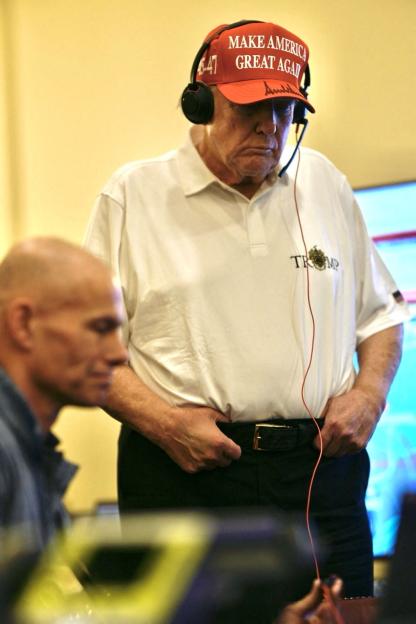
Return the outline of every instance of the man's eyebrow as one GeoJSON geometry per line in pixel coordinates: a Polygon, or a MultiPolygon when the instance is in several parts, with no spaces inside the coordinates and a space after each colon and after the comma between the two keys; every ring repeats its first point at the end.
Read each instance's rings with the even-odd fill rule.
{"type": "Polygon", "coordinates": [[[104,315],[106,316],[102,316],[91,318],[87,321],[87,324],[91,326],[100,325],[106,325],[110,327],[115,327],[120,325],[121,323],[121,319],[120,319],[115,315],[104,315]]]}

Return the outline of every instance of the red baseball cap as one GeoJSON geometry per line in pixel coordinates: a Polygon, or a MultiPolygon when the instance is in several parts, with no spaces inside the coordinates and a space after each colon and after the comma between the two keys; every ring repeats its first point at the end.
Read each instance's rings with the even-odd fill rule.
{"type": "Polygon", "coordinates": [[[216,85],[219,91],[229,100],[238,104],[247,104],[272,98],[291,98],[302,101],[311,113],[316,111],[300,90],[302,78],[308,63],[309,49],[301,39],[287,30],[275,24],[266,22],[252,22],[227,29],[227,25],[220,26],[210,32],[205,41],[210,41],[208,48],[201,58],[197,72],[196,79],[208,85],[216,85]]]}

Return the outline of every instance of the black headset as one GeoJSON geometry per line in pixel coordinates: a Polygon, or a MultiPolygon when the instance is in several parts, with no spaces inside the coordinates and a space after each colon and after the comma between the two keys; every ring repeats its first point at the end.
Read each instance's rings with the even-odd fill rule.
{"type": "MultiPolygon", "coordinates": [[[[258,20],[242,20],[228,25],[221,28],[217,31],[206,41],[201,46],[196,55],[192,65],[190,78],[191,82],[187,85],[182,94],[181,99],[181,105],[183,113],[188,120],[195,124],[206,124],[210,122],[213,116],[214,110],[214,98],[211,88],[203,82],[197,80],[197,73],[200,62],[205,52],[213,40],[217,38],[224,31],[252,23],[265,23],[258,20]]],[[[305,125],[306,109],[305,104],[301,101],[296,100],[294,110],[293,123],[305,125]]],[[[307,91],[311,83],[309,65],[306,65],[303,86],[300,86],[300,91],[307,100],[308,96],[307,91]]]]}

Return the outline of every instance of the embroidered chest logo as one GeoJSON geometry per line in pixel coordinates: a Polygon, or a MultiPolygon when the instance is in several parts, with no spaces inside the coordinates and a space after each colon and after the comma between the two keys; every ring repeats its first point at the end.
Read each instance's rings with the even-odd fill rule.
{"type": "Polygon", "coordinates": [[[315,245],[308,251],[307,256],[303,255],[293,255],[289,258],[294,261],[295,268],[313,268],[322,271],[326,269],[338,270],[340,263],[336,258],[331,258],[315,245]]]}
{"type": "Polygon", "coordinates": [[[310,251],[309,249],[308,256],[309,260],[312,262],[313,266],[319,270],[324,270],[325,268],[325,263],[326,257],[323,251],[319,249],[315,245],[310,251]]]}

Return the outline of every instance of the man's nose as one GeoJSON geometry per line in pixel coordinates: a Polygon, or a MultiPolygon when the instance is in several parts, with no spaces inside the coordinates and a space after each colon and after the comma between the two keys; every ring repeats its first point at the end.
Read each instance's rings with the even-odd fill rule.
{"type": "Polygon", "coordinates": [[[278,113],[275,106],[273,102],[264,102],[258,111],[258,116],[257,125],[256,129],[258,133],[269,134],[274,134],[276,131],[278,123],[278,113]]]}
{"type": "Polygon", "coordinates": [[[123,344],[120,336],[118,331],[114,331],[107,343],[106,358],[110,365],[113,366],[124,364],[128,361],[128,354],[127,350],[123,344]]]}

